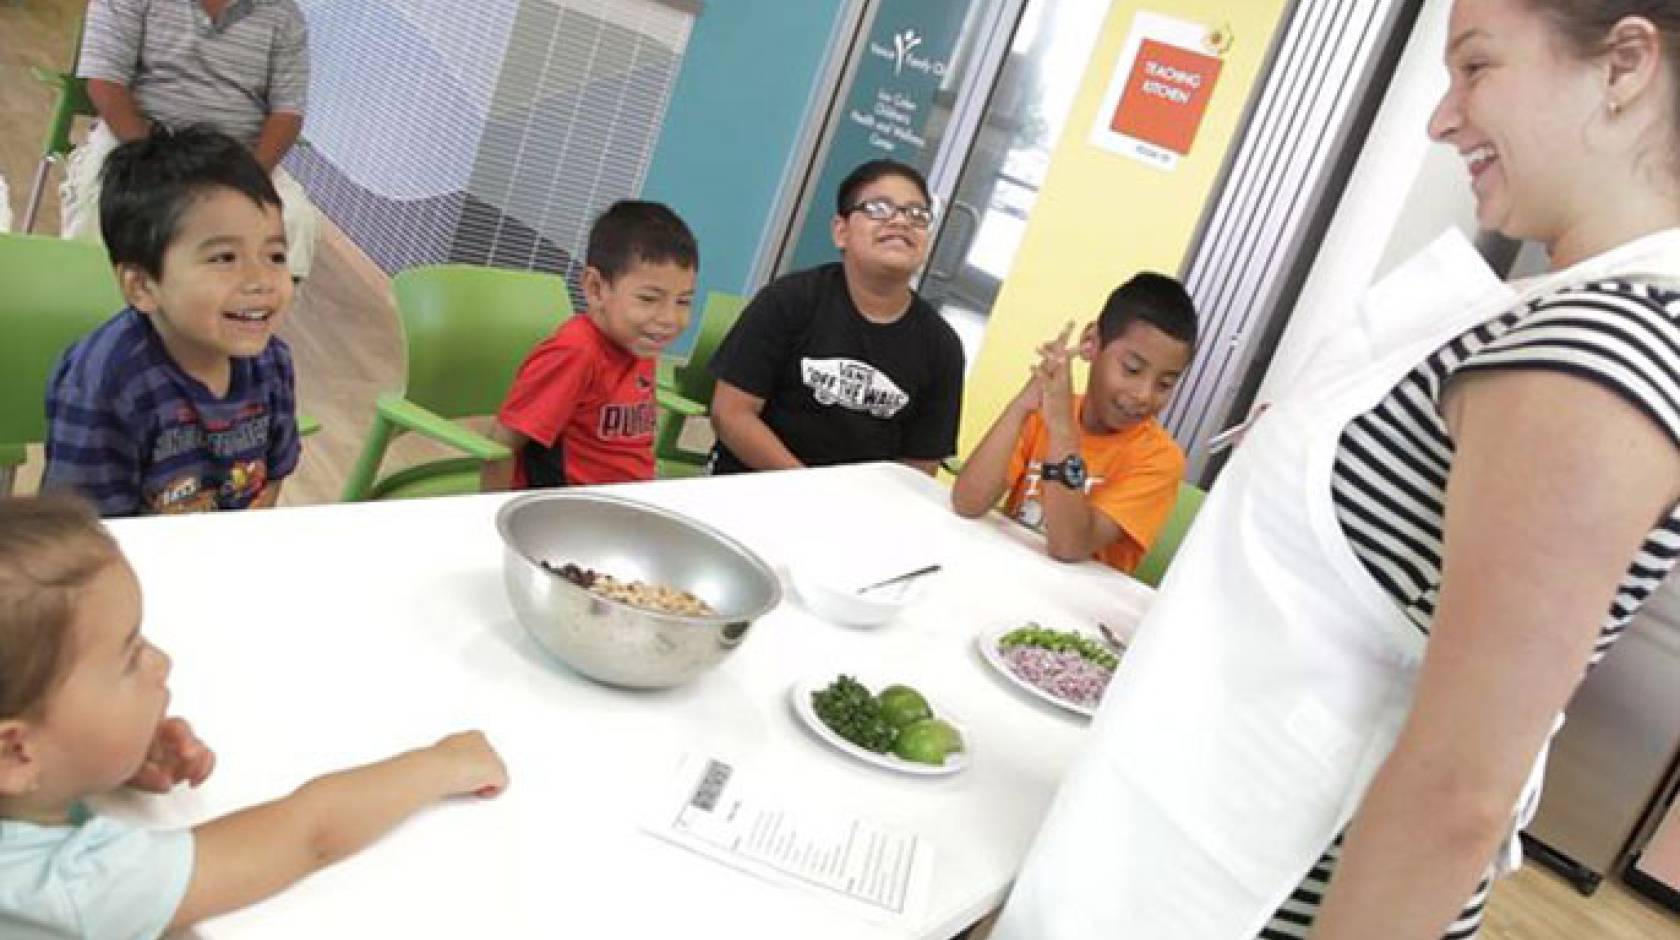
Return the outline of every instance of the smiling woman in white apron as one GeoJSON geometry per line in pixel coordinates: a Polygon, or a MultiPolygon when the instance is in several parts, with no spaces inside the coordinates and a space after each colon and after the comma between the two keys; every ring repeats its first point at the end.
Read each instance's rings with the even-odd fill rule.
{"type": "Polygon", "coordinates": [[[1483,227],[1547,245],[1557,273],[1520,286],[1501,285],[1461,236],[1446,236],[1370,291],[1353,323],[1315,357],[1306,390],[1269,408],[1226,468],[1174,563],[1039,834],[993,935],[994,940],[1206,940],[1472,937],[1492,874],[1516,861],[1515,829],[1533,809],[1541,752],[1570,693],[1680,556],[1680,0],[1457,0],[1446,57],[1452,80],[1429,131],[1466,157],[1483,227]]]}

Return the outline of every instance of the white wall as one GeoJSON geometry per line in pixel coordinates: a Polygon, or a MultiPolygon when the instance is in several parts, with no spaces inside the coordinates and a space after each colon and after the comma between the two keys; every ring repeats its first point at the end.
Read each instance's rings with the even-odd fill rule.
{"type": "Polygon", "coordinates": [[[1305,377],[1299,374],[1309,353],[1341,323],[1350,320],[1364,289],[1449,226],[1457,226],[1469,236],[1475,235],[1474,203],[1464,163],[1451,148],[1428,141],[1426,124],[1448,82],[1443,59],[1451,0],[1427,0],[1385,99],[1260,389],[1256,401],[1272,401],[1305,377]]]}

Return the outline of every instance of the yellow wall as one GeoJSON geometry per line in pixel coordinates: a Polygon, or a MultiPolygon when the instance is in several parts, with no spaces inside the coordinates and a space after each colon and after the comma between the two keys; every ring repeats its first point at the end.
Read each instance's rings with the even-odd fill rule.
{"type": "Polygon", "coordinates": [[[1109,292],[1140,269],[1177,273],[1213,187],[1287,0],[1156,0],[1114,0],[1058,145],[1013,267],[994,306],[982,347],[967,384],[960,453],[968,453],[1023,382],[1037,345],[1052,336],[1068,318],[1085,324],[1099,311],[1109,292]],[[1089,144],[1090,133],[1136,14],[1140,9],[1214,27],[1228,23],[1234,39],[1191,153],[1168,173],[1089,144]]]}

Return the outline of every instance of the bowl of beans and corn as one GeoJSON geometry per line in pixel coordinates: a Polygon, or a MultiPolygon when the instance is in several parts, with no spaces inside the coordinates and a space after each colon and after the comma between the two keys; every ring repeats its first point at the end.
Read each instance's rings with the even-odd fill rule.
{"type": "Polygon", "coordinates": [[[517,618],[537,643],[571,669],[605,684],[633,688],[662,688],[683,684],[718,664],[745,640],[754,622],[779,604],[783,593],[774,571],[756,554],[726,534],[673,511],[621,497],[580,491],[553,491],[524,495],[505,503],[495,519],[504,544],[502,579],[517,618]]]}

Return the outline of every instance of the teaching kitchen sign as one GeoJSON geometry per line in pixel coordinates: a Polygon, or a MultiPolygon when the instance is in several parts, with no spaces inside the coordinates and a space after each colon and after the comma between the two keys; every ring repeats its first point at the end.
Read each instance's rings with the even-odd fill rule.
{"type": "Polygon", "coordinates": [[[858,54],[858,60],[816,187],[808,192],[809,204],[790,267],[800,269],[836,259],[830,232],[835,188],[854,167],[873,158],[893,158],[927,172],[936,154],[939,142],[927,139],[930,122],[936,111],[947,111],[956,93],[955,59],[967,13],[982,0],[886,0],[880,3],[858,54]]]}
{"type": "Polygon", "coordinates": [[[1171,171],[1191,151],[1222,68],[1222,51],[1229,37],[1219,30],[1154,13],[1138,12],[1091,133],[1091,144],[1127,156],[1159,169],[1171,171]]]}

